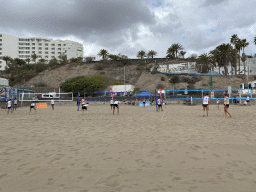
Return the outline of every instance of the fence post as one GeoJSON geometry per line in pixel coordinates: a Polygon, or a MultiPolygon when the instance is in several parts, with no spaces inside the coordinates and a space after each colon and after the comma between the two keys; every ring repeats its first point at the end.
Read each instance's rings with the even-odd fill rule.
{"type": "Polygon", "coordinates": [[[155,88],[155,99],[156,107],[156,111],[158,111],[157,102],[157,92],[155,88]]]}

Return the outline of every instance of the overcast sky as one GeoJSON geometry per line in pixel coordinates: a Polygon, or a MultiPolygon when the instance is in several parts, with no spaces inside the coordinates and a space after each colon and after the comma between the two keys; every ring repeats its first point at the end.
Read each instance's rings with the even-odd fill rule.
{"type": "Polygon", "coordinates": [[[143,50],[147,52],[152,49],[158,53],[157,57],[165,57],[167,49],[174,43],[179,43],[183,45],[187,57],[194,53],[198,55],[208,52],[223,43],[229,43],[232,35],[237,34],[240,39],[246,39],[250,44],[245,50],[246,54],[252,54],[256,53],[256,46],[253,41],[256,34],[256,0],[0,0],[0,33],[4,33],[21,37],[43,37],[57,39],[67,39],[77,41],[84,44],[84,56],[97,55],[100,49],[106,49],[109,53],[114,54],[120,53],[126,55],[130,58],[136,58],[138,51],[143,50]]]}

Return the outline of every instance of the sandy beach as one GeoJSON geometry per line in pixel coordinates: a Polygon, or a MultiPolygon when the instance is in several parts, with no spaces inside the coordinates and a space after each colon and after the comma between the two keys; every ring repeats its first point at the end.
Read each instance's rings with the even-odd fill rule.
{"type": "Polygon", "coordinates": [[[144,107],[120,105],[120,115],[113,115],[109,105],[97,104],[90,104],[88,114],[82,114],[74,105],[66,106],[56,104],[54,112],[49,105],[47,109],[37,109],[36,114],[33,110],[29,116],[29,107],[21,107],[12,114],[7,115],[5,110],[0,111],[0,192],[120,192],[155,192],[160,191],[187,192],[256,192],[256,106],[239,106],[231,105],[229,110],[233,118],[224,118],[223,105],[220,105],[220,112],[215,106],[210,106],[209,117],[203,117],[202,106],[168,105],[163,107],[164,111],[156,112],[154,106],[143,108],[144,107]]]}

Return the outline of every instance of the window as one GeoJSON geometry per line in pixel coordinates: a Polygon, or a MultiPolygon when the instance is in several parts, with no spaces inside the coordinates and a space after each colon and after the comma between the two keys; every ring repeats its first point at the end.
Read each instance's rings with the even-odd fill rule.
{"type": "Polygon", "coordinates": [[[51,52],[51,54],[55,54],[55,52],[51,52]]]}
{"type": "Polygon", "coordinates": [[[0,61],[1,64],[3,62],[1,61],[0,61]]]}
{"type": "Polygon", "coordinates": [[[45,54],[48,54],[48,52],[45,52],[45,54]]]}
{"type": "Polygon", "coordinates": [[[0,52],[0,55],[2,55],[2,52],[0,52]]]}
{"type": "Polygon", "coordinates": [[[51,44],[51,46],[55,46],[55,44],[51,44]]]}
{"type": "Polygon", "coordinates": [[[0,65],[0,68],[2,68],[2,65],[0,65]]]}
{"type": "Polygon", "coordinates": [[[61,50],[61,48],[58,48],[58,50],[61,50]]]}
{"type": "Polygon", "coordinates": [[[45,48],[45,50],[48,50],[48,48],[45,48]]]}
{"type": "Polygon", "coordinates": [[[55,48],[50,49],[53,50],[55,50],[55,48]]]}
{"type": "Polygon", "coordinates": [[[0,39],[0,43],[2,40],[3,39],[0,39]]]}
{"type": "Polygon", "coordinates": [[[2,37],[1,33],[0,36],[1,37],[2,37]]]}
{"type": "Polygon", "coordinates": [[[40,47],[37,49],[42,50],[42,47],[40,47]]]}
{"type": "Polygon", "coordinates": [[[48,56],[45,56],[45,58],[48,58],[48,56]]]}
{"type": "Polygon", "coordinates": [[[48,46],[48,43],[46,43],[45,46],[48,46]]]}
{"type": "Polygon", "coordinates": [[[35,46],[35,43],[32,43],[32,46],[35,46]]]}
{"type": "Polygon", "coordinates": [[[55,58],[55,56],[50,57],[53,58],[55,58]]]}
{"type": "Polygon", "coordinates": [[[61,46],[61,44],[58,44],[58,46],[61,46]]]}
{"type": "Polygon", "coordinates": [[[61,52],[58,52],[58,54],[61,54],[61,52]]]}
{"type": "Polygon", "coordinates": [[[39,43],[39,46],[42,46],[42,43],[39,43]]]}
{"type": "Polygon", "coordinates": [[[35,50],[35,47],[32,47],[32,50],[35,50]]]}
{"type": "Polygon", "coordinates": [[[37,53],[42,54],[42,51],[40,51],[37,53]]]}
{"type": "Polygon", "coordinates": [[[32,54],[35,54],[35,51],[32,51],[32,54]]]}
{"type": "Polygon", "coordinates": [[[2,46],[2,43],[0,43],[0,46],[2,46]]]}

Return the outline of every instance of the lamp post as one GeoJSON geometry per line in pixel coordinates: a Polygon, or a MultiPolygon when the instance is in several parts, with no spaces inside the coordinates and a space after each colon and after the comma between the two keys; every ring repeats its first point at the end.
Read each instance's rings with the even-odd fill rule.
{"type": "Polygon", "coordinates": [[[125,76],[125,64],[124,66],[124,93],[125,91],[124,95],[126,93],[126,89],[125,76]]]}

